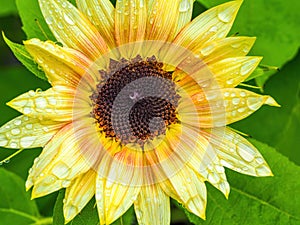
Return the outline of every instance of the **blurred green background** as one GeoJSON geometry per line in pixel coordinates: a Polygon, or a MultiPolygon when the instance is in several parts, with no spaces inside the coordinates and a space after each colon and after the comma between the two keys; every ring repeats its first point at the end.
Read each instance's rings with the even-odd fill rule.
{"type": "MultiPolygon", "coordinates": [[[[298,52],[300,44],[300,29],[299,22],[300,12],[299,1],[269,0],[245,0],[231,33],[239,33],[239,35],[256,36],[257,42],[251,54],[264,56],[263,64],[281,67],[280,71],[272,73],[271,78],[269,73],[255,81],[250,81],[250,85],[257,85],[261,87],[264,93],[273,96],[282,107],[276,108],[265,106],[250,117],[233,125],[233,127],[272,147],[297,165],[300,166],[300,56],[298,52]]],[[[20,114],[4,104],[8,101],[24,92],[40,88],[44,90],[50,86],[48,83],[36,77],[18,62],[2,38],[0,36],[0,110],[1,114],[0,121],[1,125],[20,114]]],[[[10,40],[19,43],[27,39],[22,29],[22,25],[14,0],[0,0],[0,28],[10,40]]],[[[19,176],[25,181],[28,171],[32,164],[35,157],[40,153],[41,149],[26,150],[1,166],[19,176]]],[[[51,217],[56,199],[57,193],[36,200],[40,214],[44,217],[51,217]]],[[[225,1],[217,0],[202,0],[194,4],[194,16],[198,15],[207,8],[225,1]]],[[[189,224],[183,212],[177,210],[173,217],[173,224],[189,224]]],[[[0,161],[14,152],[10,149],[0,149],[0,161]]],[[[295,196],[297,200],[300,196],[295,196]]],[[[256,88],[254,91],[259,92],[256,88]]]]}

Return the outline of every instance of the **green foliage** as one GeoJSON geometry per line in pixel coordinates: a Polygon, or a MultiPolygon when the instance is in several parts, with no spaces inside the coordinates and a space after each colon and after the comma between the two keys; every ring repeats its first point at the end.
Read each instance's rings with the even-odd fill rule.
{"type": "MultiPolygon", "coordinates": [[[[287,1],[281,0],[264,1],[260,0],[244,0],[236,20],[232,29],[232,33],[239,32],[239,35],[254,36],[258,38],[250,55],[259,55],[264,57],[262,63],[268,65],[273,65],[279,67],[281,67],[296,56],[300,43],[300,28],[299,17],[300,1],[296,0],[291,0],[287,1]]],[[[211,7],[225,2],[230,0],[197,0],[207,7],[211,7]]],[[[259,86],[263,86],[270,76],[270,73],[265,76],[259,77],[256,81],[259,86]]]]}
{"type": "MultiPolygon", "coordinates": [[[[95,199],[93,198],[86,206],[82,211],[82,212],[75,217],[68,225],[97,225],[99,224],[99,220],[95,199]]],[[[54,211],[53,221],[53,225],[64,225],[63,208],[63,201],[65,193],[66,192],[62,189],[59,193],[55,206],[54,211]]],[[[123,216],[112,224],[113,225],[128,225],[132,223],[134,216],[134,211],[132,206],[123,216]]]]}
{"type": "Polygon", "coordinates": [[[276,152],[275,149],[257,141],[252,140],[253,144],[257,147],[268,161],[275,177],[259,178],[250,177],[230,171],[227,171],[229,181],[231,188],[231,192],[228,201],[216,189],[209,185],[208,192],[207,221],[204,221],[185,210],[188,217],[191,222],[198,225],[213,225],[217,224],[246,225],[262,224],[267,225],[284,225],[288,224],[293,225],[300,225],[300,203],[299,199],[300,193],[300,182],[298,178],[300,177],[300,167],[292,163],[285,157],[276,152]]]}
{"type": "Polygon", "coordinates": [[[0,169],[0,181],[1,179],[0,192],[0,225],[14,224],[21,225],[27,225],[34,222],[38,221],[39,213],[35,202],[30,200],[30,196],[28,192],[27,194],[24,189],[24,181],[13,173],[9,172],[4,169],[0,169]]]}
{"type": "Polygon", "coordinates": [[[13,52],[14,54],[21,63],[34,74],[38,77],[42,79],[47,80],[47,79],[43,71],[39,69],[37,64],[35,62],[31,56],[27,51],[24,46],[16,43],[11,42],[10,40],[6,38],[4,34],[3,33],[3,37],[6,43],[10,48],[13,52]]]}
{"type": "Polygon", "coordinates": [[[18,12],[16,6],[15,1],[0,0],[0,6],[1,4],[0,11],[0,16],[6,16],[12,14],[17,14],[18,12]]]}
{"type": "Polygon", "coordinates": [[[41,40],[50,40],[54,41],[56,40],[48,27],[42,14],[40,10],[39,5],[37,0],[16,0],[17,7],[22,21],[23,27],[23,29],[26,34],[28,39],[34,38],[38,38],[41,40]]]}

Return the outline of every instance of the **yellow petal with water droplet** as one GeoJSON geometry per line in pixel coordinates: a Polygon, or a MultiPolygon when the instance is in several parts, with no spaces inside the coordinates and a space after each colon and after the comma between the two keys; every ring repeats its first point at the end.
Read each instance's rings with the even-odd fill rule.
{"type": "Polygon", "coordinates": [[[98,30],[101,35],[110,48],[112,48],[116,47],[115,39],[114,34],[114,29],[115,25],[114,16],[115,11],[114,7],[110,1],[108,0],[76,0],[77,6],[78,8],[89,20],[98,30]]]}
{"type": "Polygon", "coordinates": [[[40,120],[67,121],[71,121],[72,120],[74,96],[75,91],[71,88],[66,87],[62,86],[56,86],[43,92],[41,91],[30,91],[21,95],[6,104],[11,107],[30,117],[39,119],[40,120]]]}
{"type": "MultiPolygon", "coordinates": [[[[121,0],[116,2],[115,21],[115,33],[116,41],[119,46],[122,45],[138,41],[143,41],[145,34],[147,22],[147,9],[144,0],[121,0]]],[[[121,54],[127,58],[132,58],[141,53],[140,45],[136,45],[134,46],[130,46],[130,48],[120,48],[121,54]]]]}
{"type": "MultiPolygon", "coordinates": [[[[33,171],[30,175],[30,177],[34,186],[32,193],[32,198],[40,197],[53,192],[62,188],[66,188],[70,185],[72,180],[89,170],[94,164],[97,159],[91,156],[88,160],[88,153],[83,150],[81,146],[85,143],[82,137],[74,133],[74,127],[70,124],[56,134],[52,140],[47,144],[42,153],[32,167],[33,171]]],[[[92,150],[96,152],[97,148],[92,150]]]]}
{"type": "Polygon", "coordinates": [[[206,11],[197,17],[180,32],[175,39],[174,43],[188,48],[188,49],[193,51],[200,48],[202,46],[207,42],[213,40],[225,38],[229,32],[239,9],[242,1],[231,1],[218,6],[217,6],[206,11]]]}
{"type": "MultiPolygon", "coordinates": [[[[124,185],[113,182],[111,182],[107,179],[98,176],[96,180],[96,199],[100,221],[100,225],[109,224],[113,223],[116,220],[126,212],[134,202],[136,200],[141,188],[140,186],[136,186],[124,185]]],[[[140,176],[142,174],[136,174],[136,176],[140,176]]],[[[137,178],[132,178],[135,179],[137,178]]]]}
{"type": "Polygon", "coordinates": [[[148,19],[147,24],[146,35],[145,39],[148,40],[154,40],[165,41],[170,40],[170,42],[173,38],[172,35],[174,32],[175,27],[176,29],[179,13],[179,4],[180,0],[169,1],[153,0],[148,6],[148,19]],[[168,9],[168,13],[166,13],[166,9],[168,9]]]}
{"type": "Polygon", "coordinates": [[[188,167],[186,167],[178,172],[177,174],[170,178],[166,181],[159,183],[163,190],[166,194],[180,203],[187,209],[191,212],[205,220],[206,201],[207,203],[206,188],[204,182],[195,172],[188,167]]]}
{"type": "Polygon", "coordinates": [[[209,141],[216,151],[222,165],[226,167],[241,173],[253,176],[272,176],[272,173],[268,165],[261,154],[259,152],[251,143],[241,136],[228,128],[214,128],[210,130],[206,129],[202,131],[202,135],[209,141]]]}
{"type": "Polygon", "coordinates": [[[256,39],[255,37],[228,37],[223,39],[219,39],[209,42],[205,43],[200,49],[196,49],[194,52],[199,55],[200,58],[206,62],[204,63],[211,64],[215,62],[226,58],[235,57],[246,56],[249,52],[254,44],[254,43],[256,39]]]}
{"type": "Polygon", "coordinates": [[[137,199],[134,203],[135,213],[139,224],[164,225],[169,225],[171,217],[170,206],[170,201],[169,197],[163,191],[160,186],[155,184],[156,185],[151,185],[142,187],[137,199]]]}
{"type": "Polygon", "coordinates": [[[45,72],[48,79],[52,86],[57,85],[66,85],[76,87],[81,78],[87,71],[87,69],[92,63],[89,59],[79,52],[73,49],[61,47],[50,41],[43,42],[38,39],[33,39],[24,41],[25,48],[33,57],[38,64],[45,72]]]}
{"type": "Polygon", "coordinates": [[[82,210],[95,194],[96,177],[97,175],[95,171],[93,170],[89,170],[84,174],[75,179],[70,186],[66,188],[65,198],[64,202],[63,211],[64,211],[65,223],[69,222],[82,210]]]}
{"type": "Polygon", "coordinates": [[[10,148],[17,149],[30,148],[43,147],[52,137],[65,123],[60,123],[47,120],[41,121],[37,119],[27,117],[22,115],[10,121],[3,125],[0,129],[0,146],[10,148]]]}
{"type": "Polygon", "coordinates": [[[191,168],[198,174],[206,181],[210,182],[213,186],[220,190],[225,196],[227,198],[229,194],[230,190],[229,184],[228,184],[226,176],[225,171],[219,159],[219,158],[214,149],[208,141],[203,137],[199,135],[198,139],[195,142],[196,148],[187,164],[191,168]]]}
{"type": "Polygon", "coordinates": [[[229,88],[237,86],[239,84],[248,78],[256,68],[259,64],[262,59],[262,57],[252,56],[244,56],[246,57],[241,57],[227,58],[213,63],[208,65],[209,68],[214,76],[214,78],[218,84],[220,88],[229,88]]]}
{"type": "Polygon", "coordinates": [[[179,4],[179,14],[177,24],[177,26],[173,35],[174,38],[181,30],[184,27],[190,22],[192,18],[193,6],[194,0],[181,0],[179,4]]]}
{"type": "Polygon", "coordinates": [[[260,95],[243,89],[233,88],[225,88],[218,91],[214,90],[207,91],[194,96],[194,100],[195,104],[199,111],[200,125],[202,128],[221,127],[235,122],[241,120],[245,118],[260,108],[263,104],[267,104],[271,106],[279,106],[277,102],[271,97],[266,95],[260,95]]]}
{"type": "Polygon", "coordinates": [[[66,0],[39,0],[39,4],[44,17],[49,27],[56,38],[60,42],[66,47],[69,47],[80,51],[92,59],[96,59],[100,56],[108,51],[107,45],[102,37],[97,30],[83,14],[75,7],[71,3],[66,0]]]}

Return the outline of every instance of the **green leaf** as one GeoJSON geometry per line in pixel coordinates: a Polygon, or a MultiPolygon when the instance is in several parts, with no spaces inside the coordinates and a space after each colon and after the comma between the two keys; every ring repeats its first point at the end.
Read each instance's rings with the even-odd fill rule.
{"type": "Polygon", "coordinates": [[[30,194],[25,192],[25,185],[23,180],[14,174],[0,167],[0,181],[1,179],[0,192],[0,225],[14,224],[21,225],[27,225],[39,221],[39,213],[35,202],[30,200],[30,194]]]}
{"type": "Polygon", "coordinates": [[[41,40],[48,40],[57,41],[48,27],[42,14],[37,0],[16,0],[17,7],[23,24],[23,29],[26,34],[28,39],[34,38],[38,38],[41,40]]]}
{"type": "Polygon", "coordinates": [[[188,217],[191,222],[198,225],[211,225],[220,224],[224,225],[228,224],[233,225],[251,225],[255,224],[274,225],[286,224],[295,225],[300,225],[300,203],[299,199],[300,193],[300,179],[300,168],[279,153],[274,149],[262,143],[252,139],[251,142],[257,147],[268,162],[274,174],[274,177],[259,178],[251,177],[227,170],[228,178],[231,188],[231,192],[228,200],[226,200],[223,195],[210,185],[208,185],[207,221],[204,221],[185,210],[188,217]]]}
{"type": "MultiPolygon", "coordinates": [[[[68,225],[98,225],[99,223],[99,219],[96,204],[94,197],[86,206],[68,225]]],[[[63,201],[65,193],[66,192],[62,189],[59,193],[55,206],[54,211],[53,221],[53,225],[64,225],[63,206],[63,201]]],[[[131,224],[134,219],[134,210],[132,206],[125,214],[112,224],[113,225],[127,225],[131,224]]]]}
{"type": "Polygon", "coordinates": [[[5,16],[13,14],[17,14],[17,10],[16,6],[15,1],[0,0],[0,6],[1,4],[0,11],[0,16],[5,16]]]}
{"type": "MultiPolygon", "coordinates": [[[[256,36],[257,40],[250,54],[253,55],[260,55],[264,57],[262,63],[268,65],[273,65],[281,68],[284,64],[293,59],[297,52],[300,45],[300,24],[298,21],[300,5],[300,1],[296,0],[291,0],[287,1],[283,0],[272,0],[271,3],[269,1],[255,0],[244,0],[231,32],[234,33],[239,32],[239,35],[256,36]]],[[[227,0],[197,0],[207,7],[211,7],[229,1],[227,0]]],[[[270,76],[270,73],[265,76],[257,79],[258,86],[263,86],[270,76]]]]}
{"type": "Polygon", "coordinates": [[[246,82],[251,80],[253,79],[257,79],[257,78],[269,76],[268,72],[269,73],[274,73],[275,71],[278,72],[279,68],[271,66],[261,65],[259,65],[249,77],[245,80],[246,82]]]}
{"type": "Polygon", "coordinates": [[[38,77],[44,80],[48,80],[47,79],[43,71],[39,69],[37,64],[36,64],[31,56],[27,51],[24,46],[16,43],[14,43],[5,37],[4,33],[3,36],[3,37],[5,41],[10,48],[13,52],[17,59],[29,70],[38,77]]]}
{"type": "MultiPolygon", "coordinates": [[[[69,223],[67,224],[72,225],[98,225],[99,223],[99,219],[97,209],[95,206],[95,201],[93,198],[80,213],[69,223]]],[[[64,225],[63,206],[63,201],[65,193],[65,190],[61,190],[59,193],[55,206],[54,210],[53,221],[53,225],[64,225]]]]}
{"type": "Polygon", "coordinates": [[[298,151],[300,144],[299,134],[300,120],[300,81],[299,77],[300,65],[300,54],[294,59],[294,60],[283,67],[281,71],[271,78],[266,84],[264,88],[266,94],[268,94],[275,98],[282,107],[281,108],[277,108],[266,106],[263,107],[251,116],[233,125],[235,129],[241,130],[243,132],[249,134],[254,138],[262,141],[268,144],[287,156],[294,162],[300,165],[300,152],[298,151]]]}

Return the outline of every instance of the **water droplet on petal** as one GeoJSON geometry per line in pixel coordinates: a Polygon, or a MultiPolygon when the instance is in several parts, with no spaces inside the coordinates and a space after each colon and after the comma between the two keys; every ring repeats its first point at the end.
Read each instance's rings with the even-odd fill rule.
{"type": "Polygon", "coordinates": [[[26,137],[22,137],[20,140],[20,144],[22,148],[27,148],[31,146],[37,138],[38,137],[32,136],[28,136],[26,137]]]}
{"type": "Polygon", "coordinates": [[[12,135],[17,135],[21,133],[21,130],[18,128],[14,128],[16,129],[12,129],[11,132],[12,135]]]}
{"type": "Polygon", "coordinates": [[[231,8],[226,9],[228,10],[224,10],[218,13],[218,17],[220,20],[221,21],[225,23],[229,23],[232,19],[233,14],[231,8]]]}
{"type": "Polygon", "coordinates": [[[256,60],[251,60],[247,62],[242,65],[240,69],[240,73],[243,77],[244,76],[250,73],[253,68],[253,64],[254,66],[256,62],[256,60]]]}
{"type": "Polygon", "coordinates": [[[215,46],[214,45],[210,45],[206,47],[200,50],[200,51],[203,56],[207,56],[212,53],[215,48],[215,46]]]}
{"type": "Polygon", "coordinates": [[[61,162],[60,162],[56,164],[52,170],[52,173],[57,177],[60,179],[64,179],[65,178],[69,175],[70,171],[70,169],[65,163],[61,162]]]}
{"type": "Polygon", "coordinates": [[[39,97],[35,99],[35,101],[36,107],[42,109],[46,107],[47,106],[47,102],[45,98],[41,97],[39,97]]]}
{"type": "Polygon", "coordinates": [[[254,160],[255,156],[255,152],[254,152],[249,148],[246,149],[248,150],[245,149],[246,147],[242,145],[239,146],[241,147],[238,147],[237,151],[238,153],[242,158],[243,159],[248,162],[250,162],[254,160]]]}
{"type": "Polygon", "coordinates": [[[64,13],[64,20],[70,25],[75,25],[75,22],[74,21],[68,14],[64,13]]]}
{"type": "Polygon", "coordinates": [[[249,108],[250,109],[254,111],[258,110],[262,104],[260,98],[254,97],[248,97],[247,100],[247,104],[249,108]]]}
{"type": "Polygon", "coordinates": [[[181,0],[179,7],[179,12],[187,12],[191,7],[191,5],[189,0],[181,0]]]}
{"type": "Polygon", "coordinates": [[[45,20],[48,25],[51,25],[53,22],[53,17],[46,17],[45,20]]]}

